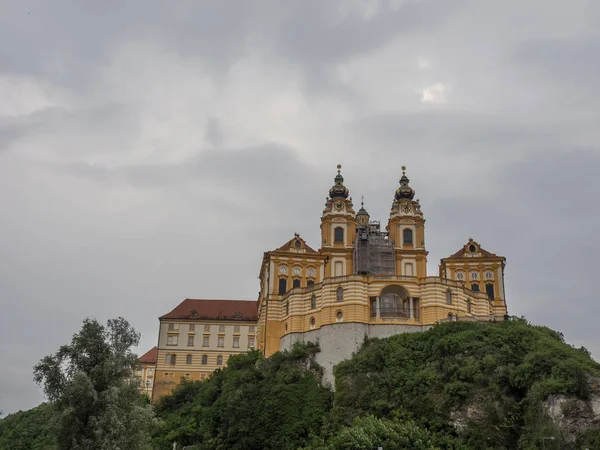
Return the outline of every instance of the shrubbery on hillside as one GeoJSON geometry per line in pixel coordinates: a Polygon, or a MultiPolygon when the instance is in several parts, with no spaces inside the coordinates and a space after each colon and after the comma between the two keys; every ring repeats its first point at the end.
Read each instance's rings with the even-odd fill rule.
{"type": "Polygon", "coordinates": [[[58,422],[56,412],[51,405],[45,403],[26,411],[20,411],[2,418],[0,421],[0,450],[55,450],[57,446],[58,422]]]}
{"type": "Polygon", "coordinates": [[[332,393],[320,385],[320,368],[312,362],[312,357],[319,348],[312,346],[297,346],[292,352],[278,353],[269,358],[262,358],[258,351],[230,357],[227,368],[215,372],[208,380],[183,383],[169,396],[163,397],[156,407],[157,414],[163,421],[156,434],[155,443],[159,449],[171,449],[173,440],[182,445],[199,444],[199,448],[254,449],[295,449],[307,444],[311,435],[319,434],[325,424],[331,405],[332,393]]]}
{"type": "Polygon", "coordinates": [[[341,363],[335,368],[336,384],[335,406],[331,416],[339,423],[350,425],[354,418],[367,414],[398,421],[411,420],[435,434],[459,435],[463,442],[473,448],[540,448],[542,436],[554,436],[557,442],[563,439],[556,427],[546,416],[543,402],[549,394],[563,394],[586,400],[590,394],[589,378],[600,375],[600,365],[592,360],[587,350],[574,348],[564,343],[562,335],[545,327],[531,326],[523,320],[511,320],[496,324],[456,322],[437,326],[425,333],[397,335],[388,339],[369,341],[353,359],[341,363]]]}
{"type": "MultiPolygon", "coordinates": [[[[531,326],[523,320],[511,320],[501,323],[478,323],[456,322],[439,325],[424,333],[398,335],[388,339],[367,341],[357,356],[335,367],[336,394],[320,386],[321,368],[315,363],[316,345],[298,345],[291,351],[264,358],[257,352],[231,357],[227,366],[203,382],[185,382],[154,406],[160,423],[154,428],[152,446],[157,450],[171,450],[173,442],[196,449],[284,449],[326,450],[383,448],[428,450],[437,449],[475,450],[488,449],[540,449],[543,437],[555,437],[545,442],[547,449],[596,448],[600,445],[600,417],[590,406],[592,401],[600,402],[600,365],[592,360],[588,352],[565,344],[562,335],[545,327],[531,326]]],[[[0,420],[0,449],[34,449],[55,450],[57,428],[52,410],[47,404],[12,415],[0,420]]],[[[126,427],[118,433],[129,433],[126,427]]]]}

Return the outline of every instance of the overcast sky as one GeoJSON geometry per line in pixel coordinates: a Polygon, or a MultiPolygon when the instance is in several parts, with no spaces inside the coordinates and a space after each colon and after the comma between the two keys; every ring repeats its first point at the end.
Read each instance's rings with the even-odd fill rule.
{"type": "Polygon", "coordinates": [[[508,312],[562,331],[572,345],[585,346],[600,360],[597,287],[600,217],[598,204],[600,163],[600,1],[524,0],[238,1],[66,1],[0,0],[0,362],[0,409],[6,413],[35,406],[42,398],[32,379],[32,365],[70,340],[85,317],[125,317],[143,334],[139,354],[156,344],[159,317],[187,297],[257,299],[261,253],[280,246],[297,232],[318,249],[320,215],[339,162],[356,206],[362,193],[372,218],[386,221],[403,164],[425,212],[429,273],[437,276],[439,260],[458,250],[471,236],[485,248],[507,258],[506,281],[508,312]]]}

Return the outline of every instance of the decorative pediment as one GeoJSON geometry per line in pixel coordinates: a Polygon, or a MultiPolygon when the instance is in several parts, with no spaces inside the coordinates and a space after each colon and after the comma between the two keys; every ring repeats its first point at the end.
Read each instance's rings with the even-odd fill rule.
{"type": "Polygon", "coordinates": [[[294,237],[287,242],[283,245],[275,250],[273,251],[280,252],[303,253],[318,253],[313,249],[312,249],[298,233],[294,233],[294,237]]]}

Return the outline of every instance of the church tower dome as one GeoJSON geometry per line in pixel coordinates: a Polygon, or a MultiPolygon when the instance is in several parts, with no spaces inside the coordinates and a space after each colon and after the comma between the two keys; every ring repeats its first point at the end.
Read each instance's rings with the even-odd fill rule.
{"type": "Polygon", "coordinates": [[[415,195],[415,191],[409,185],[409,181],[410,181],[406,175],[406,166],[402,166],[402,176],[399,181],[401,186],[396,190],[395,195],[395,199],[398,201],[405,199],[412,200],[415,195]]]}
{"type": "Polygon", "coordinates": [[[348,198],[349,192],[348,188],[343,185],[344,179],[341,173],[341,165],[337,164],[338,173],[334,179],[334,184],[329,191],[329,195],[331,199],[341,198],[345,199],[348,198]]]}
{"type": "Polygon", "coordinates": [[[364,205],[364,198],[361,198],[361,207],[357,213],[356,216],[357,226],[362,227],[366,227],[369,223],[370,217],[369,213],[365,210],[364,205]]]}

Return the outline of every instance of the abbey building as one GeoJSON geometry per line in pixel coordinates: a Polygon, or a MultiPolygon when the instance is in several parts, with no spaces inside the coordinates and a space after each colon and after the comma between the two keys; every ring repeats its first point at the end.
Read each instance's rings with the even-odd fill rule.
{"type": "Polygon", "coordinates": [[[333,365],[351,356],[367,337],[387,337],[400,333],[423,331],[439,321],[456,320],[490,321],[502,320],[507,313],[504,290],[505,258],[483,249],[478,242],[470,239],[454,254],[441,260],[437,276],[428,276],[424,213],[403,167],[399,185],[393,194],[389,218],[385,227],[372,219],[363,204],[356,212],[339,166],[321,216],[321,238],[318,250],[313,249],[298,233],[282,246],[264,253],[259,273],[260,291],[258,300],[252,303],[227,300],[186,300],[161,320],[155,383],[155,391],[167,392],[156,387],[165,372],[175,384],[178,376],[201,379],[217,366],[224,363],[223,356],[258,347],[267,356],[290,347],[297,341],[319,342],[321,351],[316,360],[325,368],[325,380],[331,382],[333,365]],[[174,336],[184,330],[188,345],[178,352],[168,343],[179,342],[174,336]],[[206,365],[203,372],[202,362],[217,361],[206,365]],[[211,339],[218,344],[212,349],[211,339]]]}

